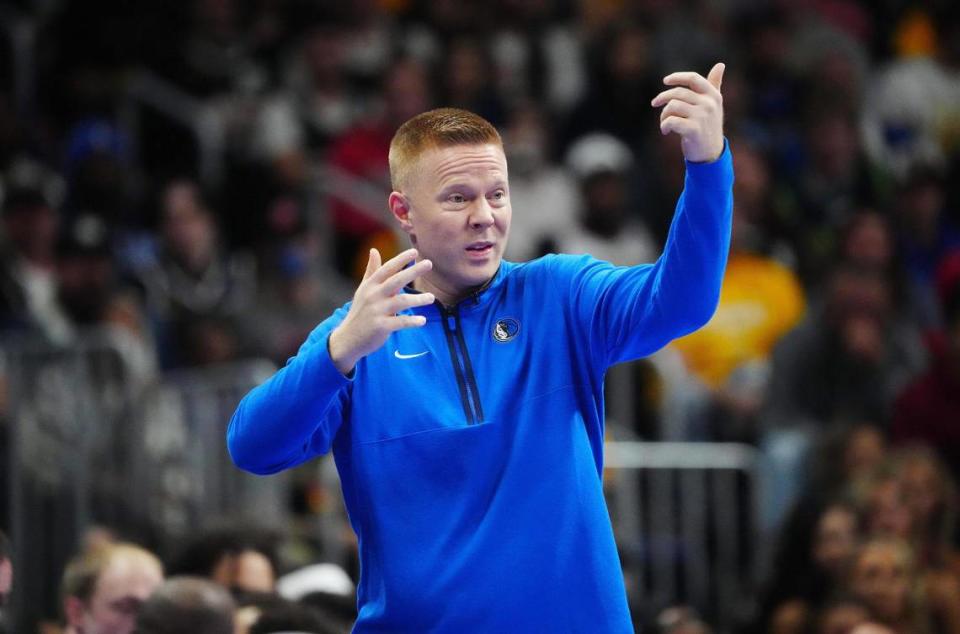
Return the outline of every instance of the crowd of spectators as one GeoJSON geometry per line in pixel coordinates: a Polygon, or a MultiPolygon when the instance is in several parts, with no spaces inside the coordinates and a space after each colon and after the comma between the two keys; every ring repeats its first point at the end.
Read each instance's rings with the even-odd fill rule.
{"type": "MultiPolygon", "coordinates": [[[[267,634],[275,632],[297,632],[321,634],[348,634],[356,615],[353,583],[345,571],[331,564],[307,566],[280,577],[273,537],[254,530],[229,527],[199,533],[166,565],[151,551],[133,543],[118,541],[100,532],[96,538],[84,540],[84,544],[67,563],[59,583],[59,618],[36,623],[36,631],[45,634],[185,634],[267,634]]],[[[3,619],[4,612],[0,609],[0,632],[14,632],[13,623],[3,619]]],[[[12,576],[12,572],[6,569],[1,577],[5,598],[12,576]]],[[[10,566],[5,553],[0,562],[10,566]]]]}
{"type": "MultiPolygon", "coordinates": [[[[960,12],[955,2],[832,0],[565,0],[191,0],[186,2],[22,0],[2,9],[4,42],[0,49],[0,331],[7,338],[67,347],[96,328],[123,333],[139,351],[131,359],[141,376],[256,357],[283,363],[332,307],[347,299],[371,245],[389,257],[404,246],[386,216],[387,150],[394,129],[409,116],[438,105],[465,107],[491,120],[502,132],[509,161],[513,222],[508,258],[521,261],[551,251],[588,252],[622,265],[653,261],[663,243],[685,172],[677,138],[661,136],[651,101],[665,73],[725,62],[725,124],[736,171],[733,241],[719,307],[710,324],[645,360],[643,420],[614,422],[642,438],[745,442],[759,447],[773,464],[763,528],[780,541],[753,625],[757,631],[844,633],[867,621],[878,631],[960,634],[960,534],[956,517],[960,454],[960,12]],[[33,41],[16,35],[23,20],[33,26],[33,41]]],[[[107,545],[79,554],[63,578],[66,624],[93,601],[91,581],[127,559],[151,570],[143,597],[142,632],[162,632],[169,607],[262,615],[299,609],[276,598],[276,561],[244,559],[255,548],[217,547],[215,535],[185,567],[165,566],[130,545],[107,545]]],[[[658,627],[665,632],[709,631],[709,625],[682,608],[662,614],[658,627]]],[[[306,631],[337,631],[350,621],[335,609],[330,623],[306,631]]],[[[0,541],[0,596],[5,595],[4,543],[0,541]]],[[[0,411],[0,428],[16,423],[0,411]]]]}

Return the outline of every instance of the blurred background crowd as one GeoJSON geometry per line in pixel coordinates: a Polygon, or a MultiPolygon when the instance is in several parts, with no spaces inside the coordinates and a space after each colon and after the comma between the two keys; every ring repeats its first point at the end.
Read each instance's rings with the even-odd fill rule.
{"type": "MultiPolygon", "coordinates": [[[[754,519],[767,555],[748,588],[752,603],[732,624],[715,622],[709,609],[673,597],[652,614],[627,576],[639,628],[674,633],[725,631],[837,634],[854,631],[960,634],[960,561],[956,482],[960,476],[960,9],[955,2],[832,0],[257,0],[121,1],[9,0],[0,4],[0,350],[0,478],[4,539],[0,562],[0,598],[9,595],[6,624],[45,621],[49,631],[132,631],[89,629],[99,614],[142,615],[142,632],[195,631],[154,629],[179,602],[237,615],[247,631],[348,631],[357,572],[348,526],[340,516],[324,534],[340,544],[338,561],[309,520],[336,506],[336,487],[322,488],[330,466],[313,466],[282,482],[282,529],[260,534],[232,522],[198,535],[201,526],[225,521],[229,512],[180,521],[182,540],[163,541],[150,514],[131,522],[103,510],[120,505],[127,471],[72,524],[68,551],[36,553],[57,523],[36,509],[57,507],[76,467],[69,459],[52,461],[29,439],[55,401],[78,429],[57,437],[68,450],[94,432],[77,423],[90,408],[57,401],[84,389],[39,370],[55,351],[92,349],[106,340],[118,351],[124,379],[108,394],[121,425],[92,456],[91,481],[117,463],[136,463],[124,450],[137,428],[157,446],[162,423],[118,396],[172,379],[194,386],[254,358],[281,365],[331,309],[349,298],[372,245],[389,257],[406,246],[386,212],[388,142],[399,123],[432,106],[458,106],[479,113],[500,128],[509,160],[513,223],[507,258],[522,261],[549,252],[587,252],[621,265],[652,262],[662,247],[685,172],[677,138],[661,136],[651,101],[666,73],[724,63],[725,126],[736,170],[733,241],[718,312],[707,326],[630,368],[628,387],[607,397],[631,404],[608,420],[611,439],[745,444],[755,449],[766,469],[754,519]],[[20,569],[42,559],[41,580],[17,594],[20,569]]],[[[203,445],[211,462],[223,462],[222,430],[235,399],[209,424],[220,444],[203,445]]],[[[96,388],[104,383],[88,367],[83,376],[96,388]]],[[[197,486],[166,478],[168,488],[197,486]]]]}

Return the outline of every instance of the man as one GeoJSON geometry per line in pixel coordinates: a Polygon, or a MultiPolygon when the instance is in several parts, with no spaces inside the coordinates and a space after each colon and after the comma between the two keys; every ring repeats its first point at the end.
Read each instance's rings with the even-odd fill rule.
{"type": "Polygon", "coordinates": [[[135,621],[140,607],[163,581],[163,572],[161,563],[151,552],[132,544],[116,543],[90,549],[78,555],[68,563],[62,581],[63,608],[67,626],[65,633],[70,634],[131,634],[135,629],[135,621]]]}
{"type": "Polygon", "coordinates": [[[229,592],[222,586],[212,581],[196,577],[183,576],[169,579],[155,591],[142,607],[136,621],[136,634],[179,634],[187,632],[194,634],[233,634],[236,605],[229,592]]]}
{"type": "Polygon", "coordinates": [[[400,127],[392,142],[390,210],[416,247],[383,264],[374,249],[353,300],[320,325],[286,367],[245,397],[231,420],[227,443],[236,465],[259,474],[278,472],[333,449],[353,529],[358,535],[362,573],[358,589],[358,617],[354,631],[509,632],[532,631],[617,632],[632,631],[622,575],[601,485],[603,437],[603,376],[609,365],[646,355],[708,321],[715,307],[729,243],[733,165],[722,134],[721,80],[724,66],[717,64],[706,78],[694,73],[673,73],[651,105],[662,106],[661,131],[679,133],[687,161],[687,182],[663,257],[655,264],[620,269],[587,256],[549,256],[521,265],[501,260],[511,219],[507,165],[498,133],[488,122],[466,111],[443,109],[418,115],[400,127]]]}

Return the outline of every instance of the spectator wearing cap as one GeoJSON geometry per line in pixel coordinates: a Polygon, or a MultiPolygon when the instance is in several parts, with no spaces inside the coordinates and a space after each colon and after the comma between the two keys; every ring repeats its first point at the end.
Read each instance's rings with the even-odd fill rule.
{"type": "Polygon", "coordinates": [[[569,149],[566,159],[566,166],[576,177],[580,187],[581,203],[577,225],[555,236],[556,251],[573,254],[588,253],[599,259],[624,267],[655,260],[656,249],[648,230],[639,219],[639,214],[629,206],[628,177],[634,165],[634,154],[625,143],[606,133],[593,133],[580,138],[569,149]]]}
{"type": "Polygon", "coordinates": [[[94,332],[120,342],[119,348],[127,369],[139,382],[153,377],[156,367],[156,352],[140,297],[131,286],[122,283],[110,248],[108,227],[100,216],[85,214],[75,218],[62,233],[57,243],[56,273],[58,306],[69,321],[69,341],[75,341],[94,332]]]}
{"type": "Polygon", "coordinates": [[[90,326],[103,322],[117,286],[117,278],[108,242],[107,227],[99,217],[87,215],[78,218],[66,228],[57,243],[57,260],[56,267],[58,287],[57,296],[61,307],[74,326],[90,326]]]}

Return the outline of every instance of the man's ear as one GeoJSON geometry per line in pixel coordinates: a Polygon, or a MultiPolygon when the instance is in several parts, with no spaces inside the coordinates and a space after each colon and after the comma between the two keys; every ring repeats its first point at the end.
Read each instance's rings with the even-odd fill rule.
{"type": "Polygon", "coordinates": [[[64,614],[67,624],[76,628],[82,626],[83,622],[84,604],[78,597],[68,596],[64,600],[64,614]]]}
{"type": "Polygon", "coordinates": [[[402,230],[410,235],[414,229],[410,218],[410,205],[407,197],[403,194],[396,191],[392,191],[388,199],[388,203],[391,213],[399,222],[402,230]]]}

